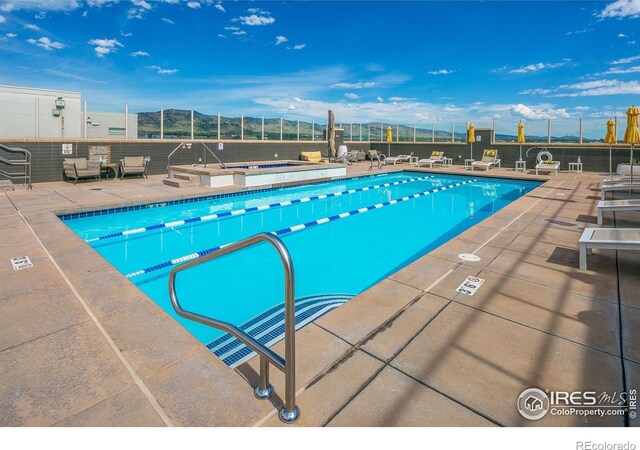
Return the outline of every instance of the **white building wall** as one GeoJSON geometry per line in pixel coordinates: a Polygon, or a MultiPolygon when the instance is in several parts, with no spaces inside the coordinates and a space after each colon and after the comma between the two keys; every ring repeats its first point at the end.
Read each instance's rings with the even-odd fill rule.
{"type": "Polygon", "coordinates": [[[82,138],[82,131],[81,94],[74,92],[6,86],[0,86],[0,138],[82,138]],[[57,109],[54,102],[61,97],[65,104],[63,109],[57,109]],[[59,116],[54,116],[53,110],[60,111],[59,116]]]}
{"type": "MultiPolygon", "coordinates": [[[[120,113],[89,112],[87,123],[87,139],[108,139],[110,140],[125,139],[125,116],[124,112],[120,113]]],[[[138,139],[138,119],[137,114],[128,113],[128,121],[127,139],[138,139]]]]}

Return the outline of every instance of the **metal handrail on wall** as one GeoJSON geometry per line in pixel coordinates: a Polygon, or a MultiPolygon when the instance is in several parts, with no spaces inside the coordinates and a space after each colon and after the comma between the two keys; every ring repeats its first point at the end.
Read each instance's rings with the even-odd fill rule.
{"type": "Polygon", "coordinates": [[[20,153],[24,155],[24,160],[14,160],[6,158],[0,156],[0,163],[2,163],[14,166],[24,166],[24,173],[15,173],[7,172],[1,169],[0,170],[0,175],[10,178],[23,179],[27,185],[28,190],[32,190],[32,174],[31,165],[32,161],[31,152],[25,149],[17,147],[10,147],[0,144],[0,150],[12,153],[20,153]]]}
{"type": "Polygon", "coordinates": [[[233,336],[257,353],[260,357],[260,381],[254,392],[256,397],[260,399],[269,399],[274,391],[273,387],[269,382],[269,362],[285,374],[285,399],[284,406],[279,413],[280,419],[286,423],[294,423],[299,417],[299,409],[295,403],[295,285],[293,265],[290,254],[283,242],[277,237],[269,233],[258,233],[258,234],[226,246],[215,252],[190,261],[174,268],[169,275],[169,293],[172,305],[176,312],[182,317],[226,332],[233,336]],[[220,257],[265,241],[272,245],[279,254],[283,267],[285,278],[285,359],[249,335],[232,324],[185,310],[180,305],[175,286],[176,275],[180,272],[220,257]]]}

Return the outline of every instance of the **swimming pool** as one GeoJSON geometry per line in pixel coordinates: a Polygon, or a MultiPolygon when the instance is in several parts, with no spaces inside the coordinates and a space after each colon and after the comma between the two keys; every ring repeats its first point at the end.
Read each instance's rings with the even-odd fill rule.
{"type": "MultiPolygon", "coordinates": [[[[263,190],[60,216],[63,221],[99,253],[229,365],[236,365],[247,359],[251,353],[235,340],[219,331],[178,317],[170,305],[167,287],[168,274],[175,265],[262,231],[276,232],[291,252],[296,278],[296,321],[299,328],[338,306],[492,214],[537,186],[537,182],[431,174],[420,172],[399,172],[284,188],[263,190]]],[[[261,244],[196,267],[178,276],[177,287],[183,307],[237,325],[264,343],[278,342],[282,335],[284,283],[280,260],[270,246],[261,244]]]]}

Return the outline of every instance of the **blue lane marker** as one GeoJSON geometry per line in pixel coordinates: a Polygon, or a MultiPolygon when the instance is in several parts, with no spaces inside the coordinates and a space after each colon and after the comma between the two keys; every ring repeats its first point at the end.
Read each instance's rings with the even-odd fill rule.
{"type": "MultiPolygon", "coordinates": [[[[467,181],[455,183],[403,197],[351,211],[293,226],[270,232],[278,236],[305,229],[358,214],[381,208],[424,196],[461,186],[477,181],[477,179],[472,179],[467,181]]],[[[127,274],[126,278],[132,278],[198,258],[218,250],[232,244],[229,243],[189,254],[127,274]]]]}
{"type": "Polygon", "coordinates": [[[84,242],[92,242],[143,233],[150,231],[166,228],[173,228],[184,225],[199,222],[203,222],[220,218],[239,215],[257,211],[262,211],[274,208],[283,207],[301,203],[345,195],[393,186],[421,181],[434,177],[434,174],[429,176],[412,178],[405,180],[352,189],[344,191],[301,198],[247,208],[180,220],[163,223],[108,234],[93,238],[87,239],[84,242]]]}

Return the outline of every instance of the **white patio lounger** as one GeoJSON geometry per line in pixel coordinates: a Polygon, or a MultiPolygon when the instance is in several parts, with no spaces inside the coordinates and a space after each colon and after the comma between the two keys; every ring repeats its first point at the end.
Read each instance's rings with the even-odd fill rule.
{"type": "Polygon", "coordinates": [[[428,164],[430,169],[431,167],[432,169],[433,164],[444,164],[444,152],[434,151],[433,151],[431,155],[428,159],[421,159],[417,161],[418,168],[419,167],[423,164],[428,164]]]}
{"type": "Polygon", "coordinates": [[[603,213],[613,211],[640,211],[640,199],[627,199],[625,200],[620,200],[600,201],[598,204],[597,222],[600,226],[603,221],[603,213]]]}
{"type": "Polygon", "coordinates": [[[395,157],[389,157],[385,158],[384,163],[385,161],[385,165],[388,164],[393,163],[393,165],[396,165],[396,163],[401,162],[409,162],[411,157],[411,155],[399,155],[395,157]]]}
{"type": "Polygon", "coordinates": [[[560,161],[540,161],[536,166],[536,175],[538,175],[538,171],[540,170],[545,171],[555,171],[557,177],[560,166],[560,161]]]}
{"type": "Polygon", "coordinates": [[[607,192],[624,191],[640,191],[640,183],[633,182],[635,183],[616,183],[604,185],[600,188],[601,192],[601,200],[605,200],[607,192]]]}
{"type": "Polygon", "coordinates": [[[640,228],[586,228],[579,240],[579,263],[580,269],[587,270],[587,253],[590,254],[592,249],[634,250],[640,250],[640,228]]]}
{"type": "Polygon", "coordinates": [[[474,161],[471,166],[472,172],[475,168],[489,170],[492,166],[496,166],[501,167],[501,161],[498,157],[498,152],[494,149],[486,149],[483,154],[482,160],[478,161],[474,161]]]}

